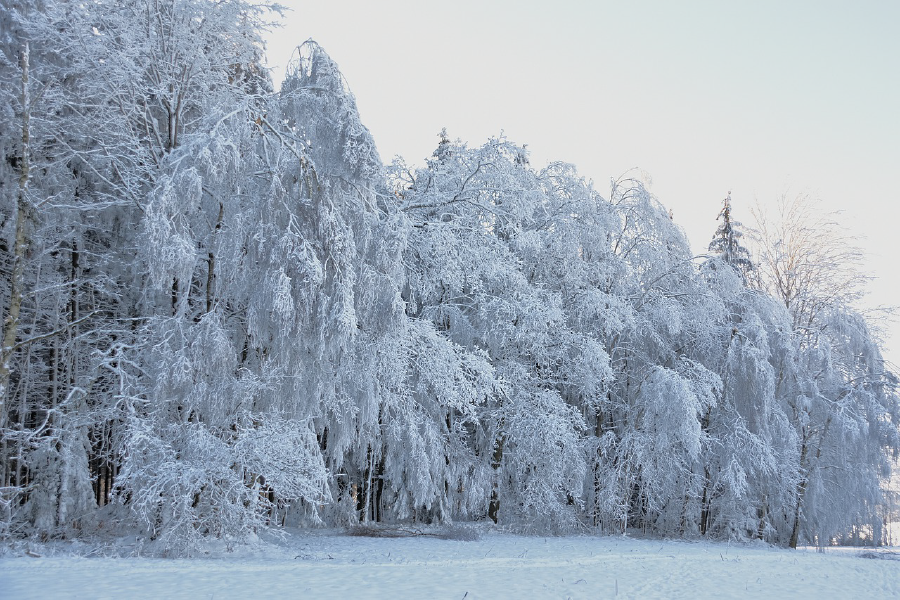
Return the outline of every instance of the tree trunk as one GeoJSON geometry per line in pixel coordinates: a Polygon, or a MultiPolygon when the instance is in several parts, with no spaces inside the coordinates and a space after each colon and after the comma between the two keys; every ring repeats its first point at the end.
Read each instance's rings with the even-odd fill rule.
{"type": "MultiPolygon", "coordinates": [[[[495,481],[492,491],[488,511],[488,516],[494,523],[498,523],[498,517],[500,506],[498,491],[498,485],[495,481]]],[[[501,464],[503,452],[504,439],[501,435],[496,441],[492,458],[492,467],[495,471],[499,470],[501,464]]]]}
{"type": "Polygon", "coordinates": [[[807,470],[805,466],[808,449],[808,443],[804,441],[801,448],[800,465],[800,472],[801,478],[798,484],[797,488],[792,530],[789,542],[789,547],[795,549],[798,543],[802,502],[808,481],[807,470]]]}
{"type": "Polygon", "coordinates": [[[766,496],[763,496],[762,502],[758,510],[759,523],[758,526],[757,537],[761,540],[765,540],[766,523],[768,512],[768,500],[766,496]]]}
{"type": "Polygon", "coordinates": [[[372,480],[374,468],[374,454],[371,445],[369,445],[368,452],[368,463],[366,489],[365,501],[363,513],[363,523],[369,523],[369,515],[372,497],[372,480]]]}
{"type": "Polygon", "coordinates": [[[212,247],[215,239],[215,235],[221,228],[224,215],[224,205],[220,201],[218,215],[212,238],[210,242],[210,249],[208,253],[208,267],[206,289],[206,313],[211,312],[214,304],[215,292],[215,254],[212,247]]]}
{"type": "Polygon", "coordinates": [[[704,485],[701,503],[700,532],[701,536],[706,536],[709,530],[710,510],[711,501],[709,485],[710,487],[710,475],[708,467],[704,467],[704,485]]]}

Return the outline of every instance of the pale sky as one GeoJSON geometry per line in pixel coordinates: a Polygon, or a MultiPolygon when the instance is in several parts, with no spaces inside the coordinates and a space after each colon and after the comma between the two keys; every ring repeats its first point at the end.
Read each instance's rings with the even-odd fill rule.
{"type": "MultiPolygon", "coordinates": [[[[653,181],[650,188],[686,231],[696,253],[704,252],[715,230],[722,199],[730,189],[736,219],[751,224],[750,208],[758,202],[767,207],[783,194],[807,193],[821,200],[822,209],[843,211],[840,220],[861,238],[872,277],[868,305],[900,305],[900,289],[893,261],[900,235],[895,223],[900,214],[900,188],[894,178],[900,167],[900,0],[619,1],[456,0],[440,2],[393,0],[300,2],[281,0],[290,9],[283,26],[269,35],[267,52],[277,85],[294,47],[312,37],[335,59],[356,97],[363,123],[371,130],[385,164],[397,154],[418,165],[436,148],[440,128],[475,147],[502,133],[512,142],[528,145],[535,168],[557,160],[571,162],[607,198],[610,179],[636,167],[653,181]]],[[[900,365],[900,324],[890,326],[887,358],[900,365]]]]}

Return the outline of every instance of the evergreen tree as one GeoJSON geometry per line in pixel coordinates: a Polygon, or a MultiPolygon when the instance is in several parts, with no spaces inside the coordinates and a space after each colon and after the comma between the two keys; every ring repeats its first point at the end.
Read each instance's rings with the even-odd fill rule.
{"type": "Polygon", "coordinates": [[[723,206],[717,218],[721,222],[707,249],[717,255],[725,262],[739,271],[746,282],[748,274],[754,268],[749,251],[739,242],[743,235],[740,229],[742,224],[732,219],[731,192],[729,192],[723,202],[723,206]]]}

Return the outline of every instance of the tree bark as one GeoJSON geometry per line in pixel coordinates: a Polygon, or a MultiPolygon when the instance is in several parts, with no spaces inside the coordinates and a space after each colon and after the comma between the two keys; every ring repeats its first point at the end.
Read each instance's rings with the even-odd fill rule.
{"type": "MultiPolygon", "coordinates": [[[[500,501],[498,491],[498,483],[495,481],[492,491],[488,509],[488,516],[494,523],[498,523],[500,505],[500,501]]],[[[504,442],[504,436],[499,436],[495,443],[491,464],[492,468],[496,471],[499,469],[502,462],[504,442]]]]}
{"type": "Polygon", "coordinates": [[[808,445],[805,440],[801,449],[800,464],[801,478],[797,488],[792,530],[789,542],[789,547],[795,550],[798,544],[802,502],[808,481],[808,475],[804,466],[808,450],[808,445]]]}

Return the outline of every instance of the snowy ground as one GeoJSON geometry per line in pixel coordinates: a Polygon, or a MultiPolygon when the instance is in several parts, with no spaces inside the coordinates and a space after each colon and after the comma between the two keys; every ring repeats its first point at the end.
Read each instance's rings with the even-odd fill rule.
{"type": "Polygon", "coordinates": [[[430,599],[529,598],[900,598],[900,553],[895,549],[883,549],[874,554],[858,549],[828,550],[823,554],[807,550],[789,551],[765,546],[645,540],[621,537],[525,537],[484,531],[478,541],[445,540],[428,537],[389,538],[352,537],[333,532],[293,532],[283,541],[240,548],[234,552],[215,551],[208,558],[184,560],[100,557],[102,546],[98,546],[93,557],[73,557],[72,547],[32,546],[34,557],[26,555],[27,546],[8,547],[0,563],[0,598],[180,598],[203,599],[252,598],[426,598],[430,599]]]}

